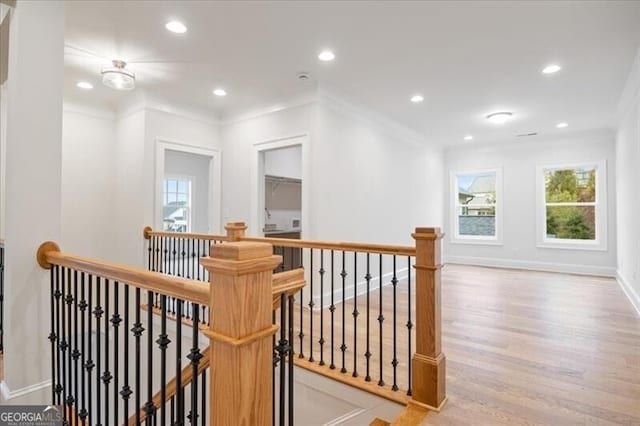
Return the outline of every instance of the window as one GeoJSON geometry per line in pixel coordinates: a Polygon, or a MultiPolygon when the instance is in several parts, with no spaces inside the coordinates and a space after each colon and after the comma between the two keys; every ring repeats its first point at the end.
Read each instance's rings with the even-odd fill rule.
{"type": "Polygon", "coordinates": [[[539,246],[544,247],[568,248],[605,249],[604,226],[606,186],[604,185],[605,167],[604,163],[592,163],[588,164],[539,167],[538,174],[539,202],[539,246]]]}
{"type": "Polygon", "coordinates": [[[458,242],[490,244],[500,244],[501,184],[501,171],[497,169],[472,172],[462,172],[452,173],[451,179],[452,185],[452,218],[451,222],[454,226],[452,237],[452,242],[458,242]]]}
{"type": "Polygon", "coordinates": [[[190,232],[191,228],[191,207],[192,180],[188,178],[165,178],[163,185],[163,225],[164,231],[181,232],[190,232]]]}

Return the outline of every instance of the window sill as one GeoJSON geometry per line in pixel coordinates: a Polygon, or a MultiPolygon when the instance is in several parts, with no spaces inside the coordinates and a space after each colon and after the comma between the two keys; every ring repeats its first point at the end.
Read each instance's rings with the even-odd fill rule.
{"type": "Polygon", "coordinates": [[[607,251],[607,246],[598,242],[580,243],[565,241],[552,242],[550,241],[546,241],[537,243],[537,248],[548,249],[574,250],[597,251],[607,251]]]}
{"type": "Polygon", "coordinates": [[[460,244],[479,245],[502,246],[503,242],[499,240],[483,239],[472,239],[456,238],[452,238],[450,242],[453,244],[460,244]]]}

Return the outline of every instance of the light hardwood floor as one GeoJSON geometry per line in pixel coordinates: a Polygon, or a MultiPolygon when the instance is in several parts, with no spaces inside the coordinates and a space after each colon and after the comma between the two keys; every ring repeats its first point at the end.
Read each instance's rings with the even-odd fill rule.
{"type": "MultiPolygon", "coordinates": [[[[441,413],[428,415],[424,425],[530,425],[534,424],[551,425],[619,424],[640,425],[640,319],[614,279],[549,273],[448,265],[443,269],[443,349],[447,359],[447,392],[449,399],[441,413]]],[[[398,367],[399,386],[405,388],[407,349],[406,328],[399,328],[398,357],[402,362],[398,367]]],[[[346,327],[347,359],[352,358],[353,325],[347,313],[346,327]]],[[[383,289],[383,310],[387,322],[392,316],[390,301],[391,288],[383,289]]],[[[362,309],[358,321],[358,353],[364,354],[363,313],[362,309]]],[[[384,329],[383,346],[388,354],[392,334],[384,329]]],[[[385,382],[391,383],[393,372],[385,359],[385,382]]],[[[314,341],[319,337],[318,312],[314,316],[314,341]]],[[[365,370],[364,356],[358,355],[358,369],[361,376],[365,370]]],[[[406,323],[406,302],[404,310],[398,311],[399,325],[406,323]]],[[[397,289],[406,298],[406,285],[397,289]]],[[[325,339],[327,339],[327,316],[325,311],[325,339]]],[[[314,350],[316,362],[319,358],[319,348],[314,350]]],[[[351,313],[351,304],[347,302],[346,311],[351,313]]],[[[377,349],[376,338],[369,344],[377,349]]],[[[371,365],[377,365],[374,357],[371,365]]]]}

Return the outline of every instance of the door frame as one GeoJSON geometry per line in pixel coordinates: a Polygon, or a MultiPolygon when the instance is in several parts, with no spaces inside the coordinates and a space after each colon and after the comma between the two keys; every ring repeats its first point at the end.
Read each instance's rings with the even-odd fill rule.
{"type": "Polygon", "coordinates": [[[168,150],[197,155],[204,156],[209,158],[209,174],[208,209],[209,214],[208,223],[208,233],[220,234],[222,229],[221,224],[221,153],[218,149],[208,148],[160,138],[155,138],[156,148],[154,199],[154,228],[161,230],[163,221],[162,215],[163,209],[163,183],[166,151],[168,150]]]}
{"type": "Polygon", "coordinates": [[[264,153],[271,150],[296,146],[301,146],[302,150],[301,160],[302,174],[301,197],[301,238],[308,238],[306,230],[310,229],[309,224],[310,213],[309,204],[310,200],[308,191],[310,179],[309,158],[310,150],[308,133],[301,134],[258,142],[253,145],[254,152],[251,171],[251,208],[248,234],[253,235],[262,236],[265,221],[264,214],[265,203],[264,182],[264,153]]]}

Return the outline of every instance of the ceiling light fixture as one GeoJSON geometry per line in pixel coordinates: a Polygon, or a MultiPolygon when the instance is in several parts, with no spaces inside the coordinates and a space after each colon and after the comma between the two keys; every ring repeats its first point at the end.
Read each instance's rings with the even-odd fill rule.
{"type": "Polygon", "coordinates": [[[328,50],[324,50],[326,51],[322,51],[318,56],[319,59],[326,62],[331,61],[335,59],[335,55],[332,51],[328,50]]]}
{"type": "Polygon", "coordinates": [[[494,124],[503,124],[513,117],[513,113],[509,112],[496,112],[490,114],[486,116],[486,119],[490,122],[494,124]]]}
{"type": "Polygon", "coordinates": [[[471,135],[465,135],[463,139],[467,141],[469,141],[473,139],[473,136],[471,135]]]}
{"type": "Polygon", "coordinates": [[[547,65],[542,71],[543,74],[552,74],[557,72],[561,70],[563,68],[562,67],[556,64],[549,64],[551,65],[547,65]]]}
{"type": "Polygon", "coordinates": [[[178,21],[170,21],[165,24],[165,28],[170,31],[174,33],[182,34],[186,32],[187,32],[187,27],[182,23],[178,21]]]}
{"type": "Polygon", "coordinates": [[[213,94],[220,97],[223,97],[227,95],[227,92],[223,89],[220,88],[213,90],[213,94]]]}
{"type": "Polygon", "coordinates": [[[424,99],[425,98],[421,95],[417,94],[415,95],[413,95],[410,99],[411,102],[416,103],[422,102],[424,99]]]}
{"type": "Polygon", "coordinates": [[[102,70],[103,84],[111,88],[118,90],[131,90],[135,88],[135,73],[126,69],[126,62],[119,60],[112,60],[113,66],[112,68],[106,68],[102,70]]]}
{"type": "Polygon", "coordinates": [[[561,122],[556,125],[557,128],[564,128],[568,127],[568,123],[566,122],[561,122]]]}
{"type": "Polygon", "coordinates": [[[93,84],[89,83],[91,82],[84,81],[80,81],[76,83],[76,85],[77,87],[85,90],[90,90],[94,88],[93,84]]]}

